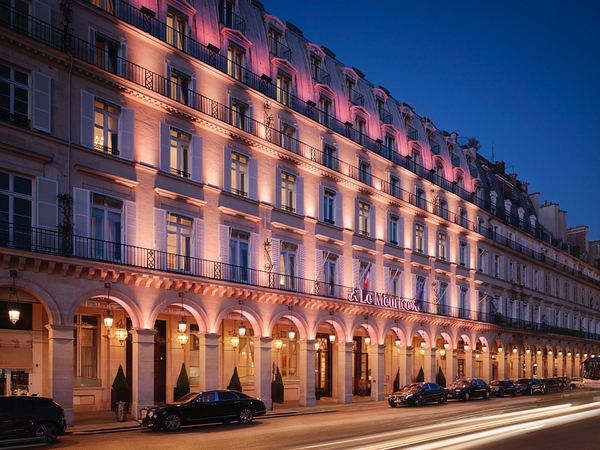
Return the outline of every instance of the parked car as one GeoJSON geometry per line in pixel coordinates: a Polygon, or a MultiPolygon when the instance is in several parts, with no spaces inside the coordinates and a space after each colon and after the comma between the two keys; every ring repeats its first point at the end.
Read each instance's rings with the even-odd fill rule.
{"type": "Polygon", "coordinates": [[[537,392],[544,393],[544,386],[539,379],[533,378],[523,378],[517,380],[516,384],[518,389],[518,394],[525,394],[532,395],[537,392]]]}
{"type": "Polygon", "coordinates": [[[516,396],[518,392],[517,387],[512,380],[492,380],[489,385],[491,390],[491,394],[498,397],[502,397],[506,395],[516,396]]]}
{"type": "Polygon", "coordinates": [[[441,386],[435,383],[430,382],[426,383],[420,382],[406,385],[400,390],[388,396],[388,402],[391,407],[396,407],[401,404],[406,404],[414,406],[418,406],[428,402],[437,402],[441,404],[446,403],[447,397],[446,390],[441,386]]]}
{"type": "Polygon", "coordinates": [[[556,377],[560,385],[560,390],[569,390],[573,389],[570,378],[568,377],[556,377]]]}
{"type": "Polygon", "coordinates": [[[583,379],[580,377],[572,377],[571,380],[571,388],[574,389],[582,389],[583,387],[583,379]]]}
{"type": "Polygon", "coordinates": [[[540,380],[542,383],[544,387],[544,393],[554,392],[558,392],[560,389],[560,385],[559,381],[555,378],[544,378],[540,380]]]}
{"type": "Polygon", "coordinates": [[[67,425],[63,408],[50,398],[34,396],[0,396],[0,439],[32,438],[38,441],[49,443],[55,441],[59,435],[65,432],[67,425]]]}
{"type": "Polygon", "coordinates": [[[480,397],[485,399],[489,399],[491,395],[491,390],[488,384],[484,380],[475,378],[473,379],[460,379],[451,384],[446,390],[449,399],[461,399],[465,401],[475,397],[480,397]]]}
{"type": "Polygon", "coordinates": [[[240,392],[231,390],[212,390],[198,393],[190,393],[180,398],[176,403],[163,406],[156,406],[142,409],[139,421],[141,425],[155,429],[163,429],[169,431],[174,431],[185,425],[220,422],[227,424],[234,420],[242,424],[249,424],[255,416],[265,415],[266,411],[266,406],[261,400],[240,392]]]}

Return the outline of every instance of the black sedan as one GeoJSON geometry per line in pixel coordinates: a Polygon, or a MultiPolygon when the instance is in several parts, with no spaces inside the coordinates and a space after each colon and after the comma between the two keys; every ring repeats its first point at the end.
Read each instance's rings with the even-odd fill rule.
{"type": "Polygon", "coordinates": [[[427,383],[420,382],[406,385],[399,391],[389,395],[388,402],[391,407],[396,407],[401,404],[406,404],[415,406],[419,406],[428,402],[437,402],[441,404],[446,403],[447,397],[445,389],[439,385],[431,382],[427,383]]]}
{"type": "Polygon", "coordinates": [[[448,395],[448,399],[460,399],[466,401],[470,400],[472,398],[478,397],[486,399],[489,399],[491,395],[491,390],[488,384],[484,380],[475,378],[473,379],[460,379],[451,384],[446,390],[448,395]]]}
{"type": "Polygon", "coordinates": [[[541,381],[544,387],[544,393],[555,392],[559,392],[560,388],[561,390],[561,385],[559,381],[555,378],[543,378],[545,379],[541,379],[541,381]]]}
{"type": "Polygon", "coordinates": [[[518,392],[517,386],[515,385],[513,381],[509,380],[492,380],[489,385],[491,389],[491,394],[498,397],[502,397],[506,395],[516,396],[518,392]]]}
{"type": "Polygon", "coordinates": [[[34,396],[0,396],[0,439],[27,439],[37,442],[49,443],[55,441],[58,436],[65,432],[67,425],[63,408],[50,398],[34,396]]]}
{"type": "Polygon", "coordinates": [[[545,391],[544,386],[539,379],[533,378],[523,378],[517,380],[516,384],[518,389],[518,394],[525,394],[532,395],[537,392],[542,393],[545,391]]]}
{"type": "Polygon", "coordinates": [[[190,393],[182,397],[174,404],[145,408],[141,410],[140,425],[155,429],[163,429],[169,431],[174,431],[185,425],[220,422],[227,424],[234,420],[244,424],[250,423],[255,416],[265,415],[266,411],[265,404],[259,399],[247,395],[241,392],[229,390],[212,390],[198,393],[190,393]]]}

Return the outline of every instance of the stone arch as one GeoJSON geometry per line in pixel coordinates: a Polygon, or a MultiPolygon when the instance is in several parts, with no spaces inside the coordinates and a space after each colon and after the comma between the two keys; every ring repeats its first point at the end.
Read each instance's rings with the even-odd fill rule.
{"type": "MultiPolygon", "coordinates": [[[[142,321],[143,313],[135,302],[134,300],[117,290],[111,288],[110,293],[110,301],[118,304],[126,311],[132,322],[132,327],[138,329],[144,328],[142,325],[142,321]]],[[[92,289],[77,296],[71,304],[67,317],[73,317],[85,301],[95,299],[99,302],[106,302],[106,289],[92,289]]],[[[99,303],[98,308],[104,308],[99,303]]]]}
{"type": "Polygon", "coordinates": [[[185,311],[190,313],[198,325],[199,329],[199,332],[205,333],[207,332],[207,328],[206,324],[209,323],[207,314],[193,301],[193,297],[180,297],[177,292],[177,297],[170,296],[162,300],[154,306],[149,316],[149,323],[154,323],[161,312],[167,307],[171,305],[178,307],[182,307],[185,311]]]}
{"type": "Polygon", "coordinates": [[[225,308],[218,314],[213,323],[213,329],[209,330],[210,333],[218,333],[218,327],[229,314],[238,314],[242,323],[246,319],[250,324],[255,333],[255,337],[261,337],[266,335],[265,327],[263,322],[260,318],[260,314],[257,314],[248,304],[240,302],[239,303],[225,308]]]}
{"type": "Polygon", "coordinates": [[[311,333],[311,339],[315,339],[319,327],[323,325],[328,328],[332,327],[334,331],[336,338],[337,342],[344,342],[346,339],[346,329],[343,322],[335,314],[331,315],[332,314],[325,316],[317,318],[314,328],[311,333]],[[340,339],[344,337],[344,340],[340,339]]]}
{"type": "MultiPolygon", "coordinates": [[[[15,282],[15,287],[18,292],[23,292],[38,301],[43,305],[48,315],[49,323],[62,325],[69,324],[70,319],[68,315],[66,316],[62,313],[57,303],[49,292],[44,289],[39,285],[17,275],[15,282]]],[[[0,277],[0,287],[12,288],[13,281],[12,277],[0,277]]]]}
{"type": "Polygon", "coordinates": [[[353,336],[361,327],[365,333],[371,340],[372,344],[380,344],[381,342],[379,336],[378,329],[375,322],[373,320],[369,320],[362,317],[356,321],[351,331],[353,336]]]}
{"type": "Polygon", "coordinates": [[[408,341],[407,336],[407,332],[405,328],[398,322],[394,322],[393,324],[388,324],[384,330],[384,335],[386,336],[391,333],[395,334],[395,336],[399,338],[401,342],[401,347],[406,345],[408,341]]]}
{"type": "Polygon", "coordinates": [[[307,339],[308,331],[307,333],[308,327],[305,319],[298,310],[300,308],[292,310],[288,308],[288,309],[279,311],[277,314],[273,315],[272,319],[267,326],[268,327],[267,332],[271,333],[280,319],[285,318],[291,321],[296,329],[297,333],[296,339],[301,340],[307,339]]]}

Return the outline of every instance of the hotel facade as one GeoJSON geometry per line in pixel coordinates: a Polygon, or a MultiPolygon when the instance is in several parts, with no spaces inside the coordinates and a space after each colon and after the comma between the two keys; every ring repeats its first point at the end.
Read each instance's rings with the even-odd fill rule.
{"type": "Polygon", "coordinates": [[[296,26],[267,13],[259,1],[7,0],[0,7],[0,208],[0,301],[0,382],[0,395],[46,395],[61,403],[72,425],[78,412],[111,409],[111,382],[122,365],[130,385],[132,414],[149,405],[172,401],[177,378],[184,363],[193,390],[227,387],[236,368],[244,391],[261,398],[272,407],[271,383],[277,370],[283,375],[285,400],[313,406],[321,396],[349,404],[363,382],[372,401],[381,400],[397,386],[416,380],[421,370],[427,382],[442,373],[449,382],[459,376],[492,379],[580,375],[580,361],[600,353],[600,270],[576,254],[540,220],[540,197],[500,163],[479,156],[476,145],[448,132],[364,77],[358,68],[344,66],[330,49],[308,41],[296,26]],[[21,315],[11,321],[7,312],[14,307],[21,315]]]}

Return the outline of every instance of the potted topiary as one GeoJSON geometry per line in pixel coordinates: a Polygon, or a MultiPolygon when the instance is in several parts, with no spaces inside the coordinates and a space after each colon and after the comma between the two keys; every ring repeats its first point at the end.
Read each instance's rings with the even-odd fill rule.
{"type": "Polygon", "coordinates": [[[421,367],[417,377],[416,380],[416,382],[424,382],[424,372],[422,367],[421,367]]]}
{"type": "Polygon", "coordinates": [[[393,391],[396,392],[400,390],[400,377],[399,368],[396,375],[396,376],[394,380],[393,387],[393,391]]]}
{"type": "Polygon", "coordinates": [[[437,374],[436,377],[436,383],[441,386],[444,387],[446,387],[446,378],[440,366],[437,374]]]}
{"type": "Polygon", "coordinates": [[[237,371],[237,367],[235,367],[227,389],[239,391],[241,392],[242,388],[240,380],[237,371]]]}
{"type": "Polygon", "coordinates": [[[129,386],[125,375],[123,371],[122,365],[119,365],[118,371],[112,384],[111,395],[111,410],[114,411],[116,410],[116,403],[120,401],[127,403],[129,402],[129,386]]]}
{"type": "Polygon", "coordinates": [[[185,366],[185,363],[182,363],[180,373],[176,383],[176,387],[174,389],[174,393],[173,400],[176,401],[183,396],[190,392],[190,384],[189,380],[185,366]]]}
{"type": "Polygon", "coordinates": [[[273,380],[271,383],[271,397],[273,402],[280,403],[284,403],[284,386],[282,377],[278,366],[276,366],[276,372],[273,380]]]}

